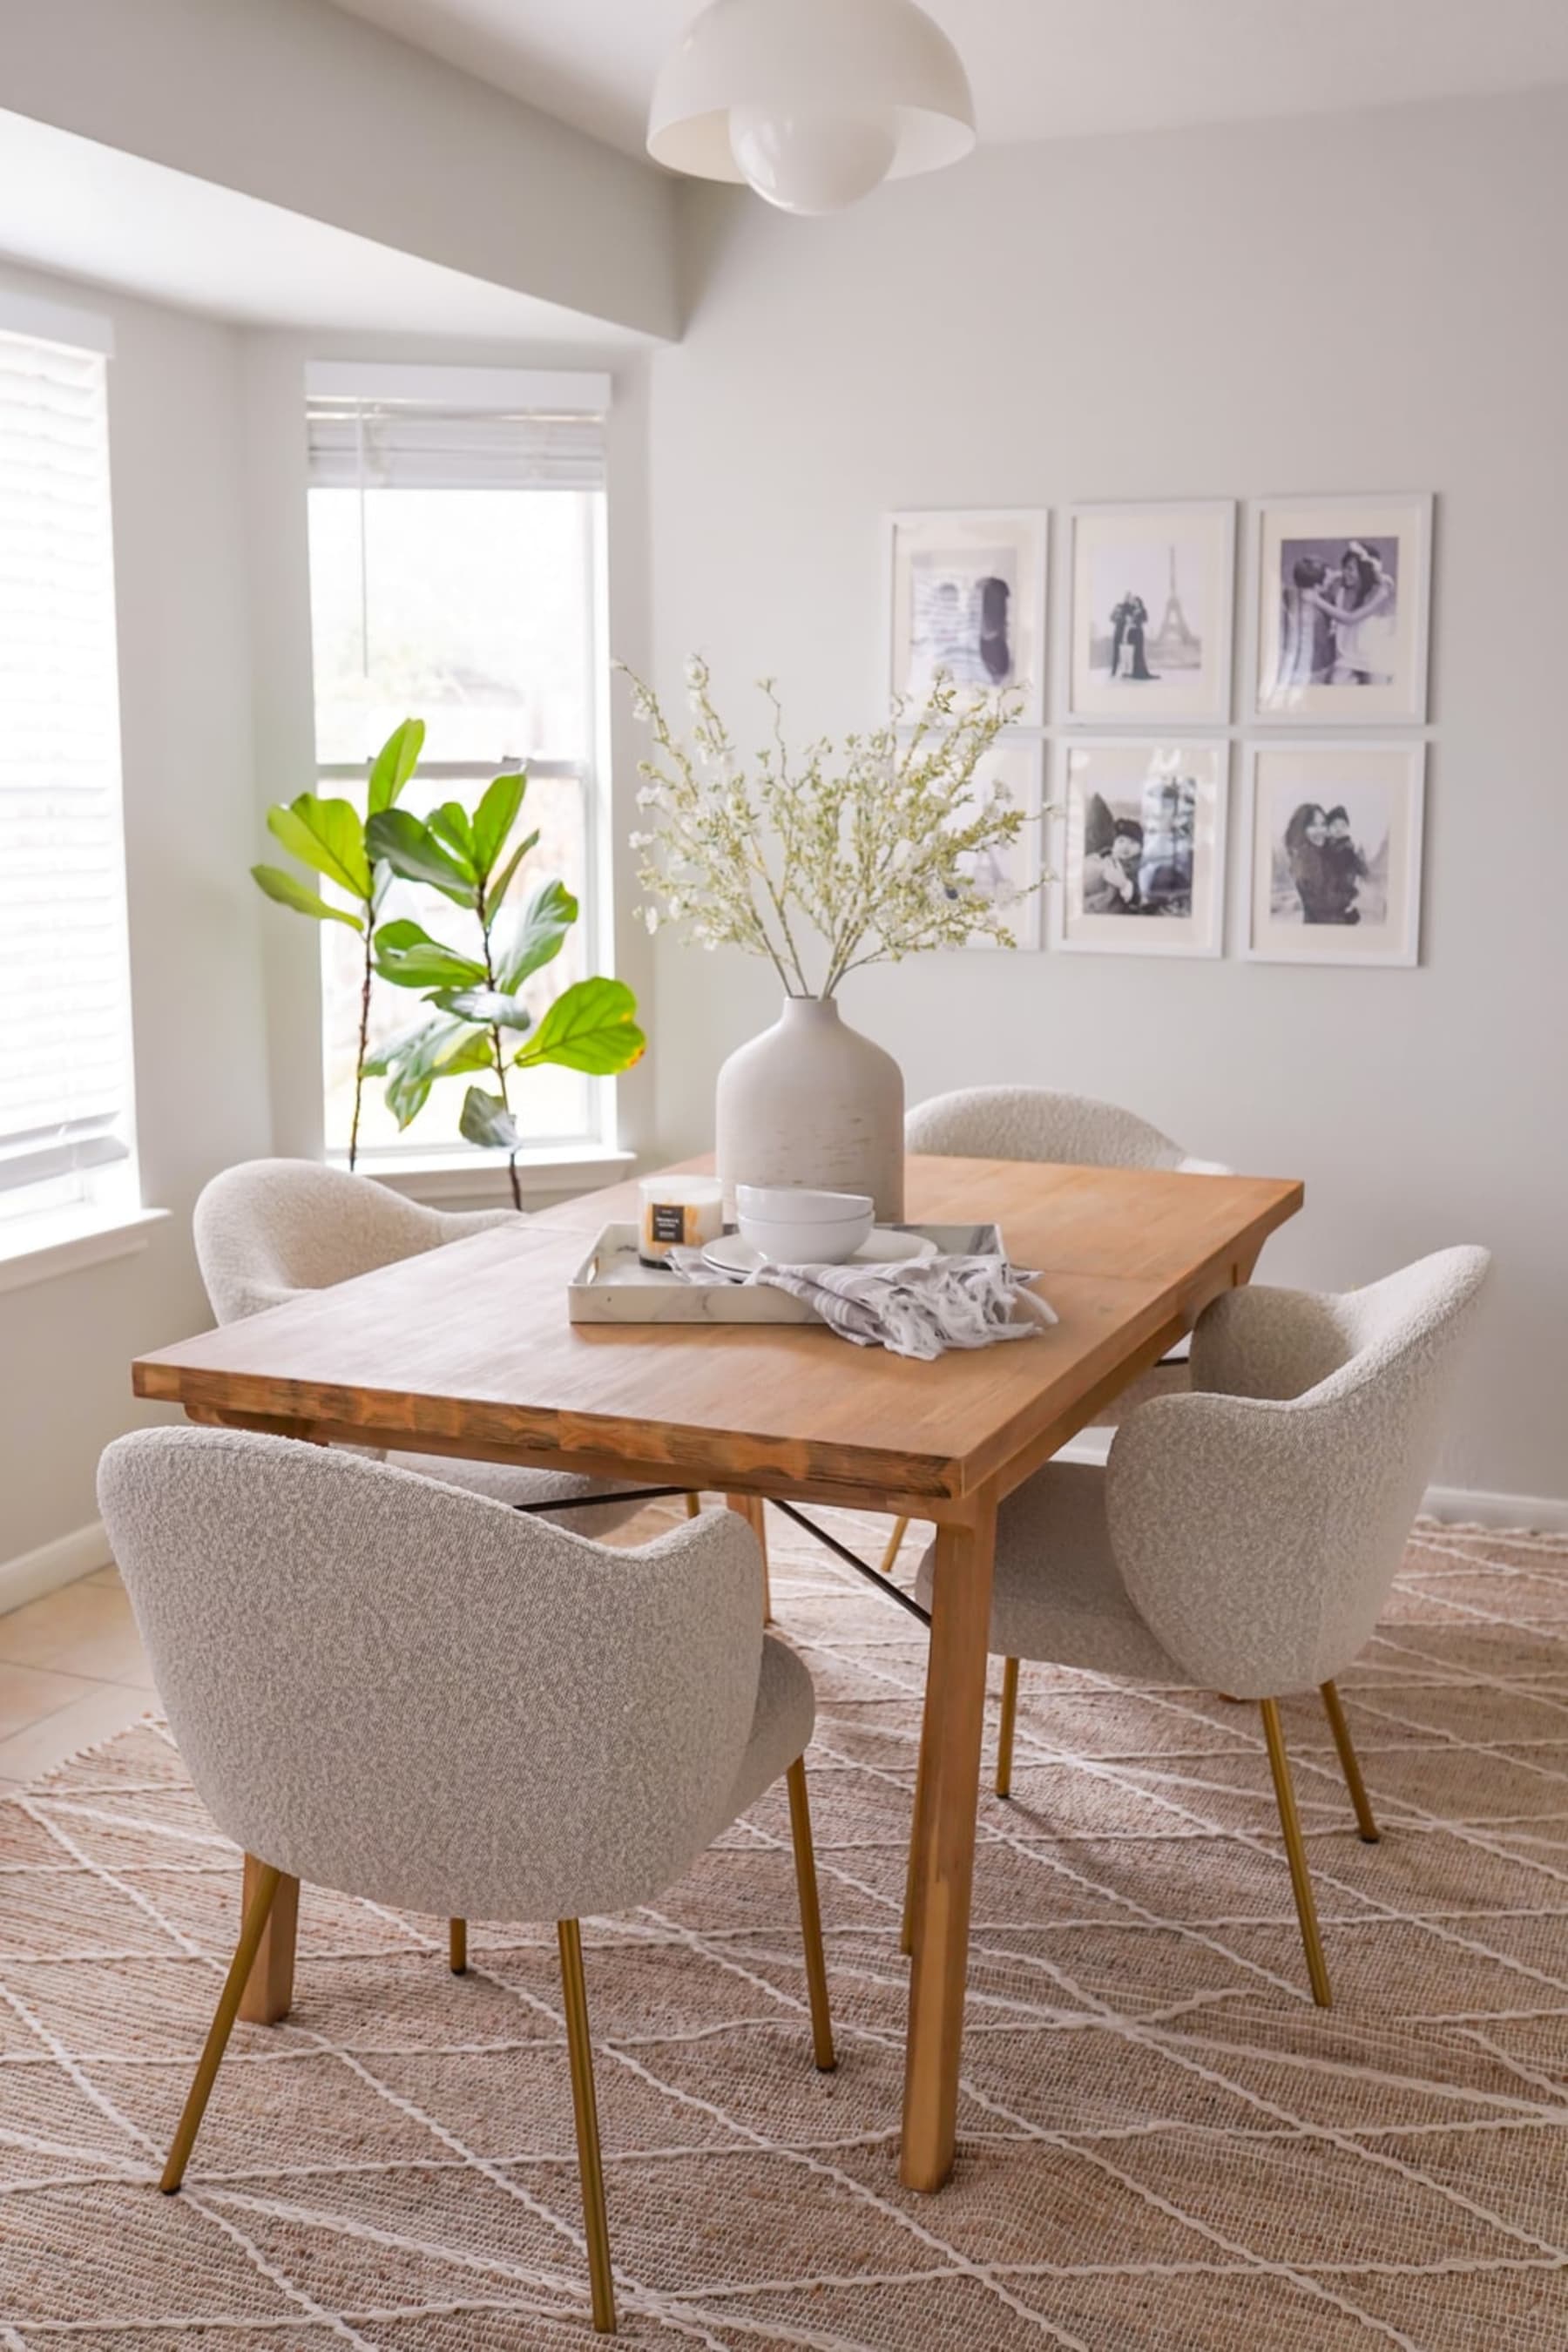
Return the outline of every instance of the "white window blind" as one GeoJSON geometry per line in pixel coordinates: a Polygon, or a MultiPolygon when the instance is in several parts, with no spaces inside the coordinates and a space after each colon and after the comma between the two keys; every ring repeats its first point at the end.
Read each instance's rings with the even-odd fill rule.
{"type": "Polygon", "coordinates": [[[542,410],[479,411],[406,402],[316,397],[308,406],[310,481],[312,488],[357,488],[599,490],[605,484],[605,422],[601,415],[542,410]]]}
{"type": "Polygon", "coordinates": [[[0,331],[0,1195],[129,1156],[131,1118],[119,730],[104,354],[0,331]]]}

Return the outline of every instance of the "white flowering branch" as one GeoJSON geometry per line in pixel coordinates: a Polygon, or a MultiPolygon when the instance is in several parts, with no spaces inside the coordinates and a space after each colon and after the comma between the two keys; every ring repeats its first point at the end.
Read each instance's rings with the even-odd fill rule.
{"type": "Polygon", "coordinates": [[[976,887],[971,871],[977,859],[1015,847],[1029,817],[1001,783],[978,787],[976,770],[1021,707],[1015,698],[975,698],[961,707],[952,680],[941,676],[913,716],[900,698],[881,728],[846,738],[840,750],[818,739],[792,764],[773,681],[759,681],[772,709],[771,739],[744,771],[710,698],[708,666],[694,656],[685,667],[691,721],[689,741],[675,735],[654,692],[629,670],[635,713],[651,731],[655,756],[639,763],[638,803],[654,823],[632,835],[650,932],[664,924],[708,950],[730,944],[770,959],[790,995],[830,997],[851,971],[984,937],[1015,947],[1006,910],[976,887]],[[821,945],[822,982],[813,989],[799,942],[808,930],[821,945]]]}

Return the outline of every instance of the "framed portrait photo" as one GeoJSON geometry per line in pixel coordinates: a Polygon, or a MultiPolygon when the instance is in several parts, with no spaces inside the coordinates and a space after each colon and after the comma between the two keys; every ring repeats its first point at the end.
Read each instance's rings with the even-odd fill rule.
{"type": "Polygon", "coordinates": [[[1051,893],[1051,944],[1065,950],[1215,957],[1223,948],[1225,854],[1229,748],[1226,740],[1086,739],[1058,744],[1056,790],[1059,845],[1051,893]]]}
{"type": "Polygon", "coordinates": [[[1248,747],[1247,779],[1247,908],[1245,954],[1258,961],[1411,965],[1418,961],[1426,745],[1331,741],[1258,743],[1248,747]]]}
{"type": "Polygon", "coordinates": [[[1426,714],[1429,578],[1433,501],[1430,494],[1265,500],[1258,509],[1257,545],[1256,718],[1287,723],[1423,724],[1426,714]]]}
{"type": "Polygon", "coordinates": [[[1073,722],[1169,727],[1226,725],[1230,716],[1235,528],[1235,502],[1222,501],[1079,507],[1071,513],[1071,608],[1065,715],[1073,722]]]}
{"type": "MultiPolygon", "coordinates": [[[[983,803],[999,784],[1013,805],[1023,808],[1026,820],[1016,842],[1006,850],[961,856],[960,864],[967,887],[987,908],[1002,915],[1018,950],[1038,950],[1043,935],[1039,878],[1043,869],[1041,770],[1043,747],[1037,741],[1010,741],[1004,738],[977,765],[974,777],[975,798],[983,803]]],[[[1006,952],[998,940],[981,932],[969,938],[967,949],[1006,952]]]]}
{"type": "Polygon", "coordinates": [[[1047,518],[1043,509],[932,510],[895,514],[887,519],[888,694],[923,701],[938,674],[946,672],[963,694],[1018,693],[1023,698],[1020,724],[1038,725],[1043,718],[1047,518]]]}

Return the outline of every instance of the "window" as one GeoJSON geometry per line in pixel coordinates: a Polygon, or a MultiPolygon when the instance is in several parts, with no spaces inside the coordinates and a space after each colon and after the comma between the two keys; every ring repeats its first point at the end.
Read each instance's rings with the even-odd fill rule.
{"type": "Polygon", "coordinates": [[[108,328],[39,302],[0,310],[0,1221],[133,1198],[132,1130],[113,572],[106,395],[108,328]],[[81,344],[12,329],[16,318],[58,318],[83,336],[81,344]]]}
{"type": "MultiPolygon", "coordinates": [[[[404,717],[422,717],[428,727],[420,772],[403,802],[421,814],[453,796],[468,801],[502,768],[528,769],[527,827],[542,835],[512,888],[520,900],[552,874],[565,881],[583,910],[561,956],[536,978],[541,1003],[603,963],[599,764],[607,677],[603,605],[605,526],[604,418],[608,379],[485,370],[321,366],[309,370],[310,536],[318,761],[322,791],[358,797],[370,757],[404,717]]],[[[342,925],[322,925],[325,1128],[329,1150],[347,1149],[361,978],[356,940],[342,925]]],[[[519,1123],[538,1146],[605,1141],[608,1083],[542,1067],[513,1089],[519,1123]]],[[[366,1087],[360,1145],[373,1154],[457,1150],[464,1081],[438,1083],[416,1123],[401,1139],[375,1080],[366,1087]]],[[[385,901],[384,917],[412,911],[456,946],[468,947],[462,914],[400,883],[385,901]]],[[[381,1043],[420,1017],[417,997],[377,982],[373,1002],[372,1039],[381,1043]]]]}

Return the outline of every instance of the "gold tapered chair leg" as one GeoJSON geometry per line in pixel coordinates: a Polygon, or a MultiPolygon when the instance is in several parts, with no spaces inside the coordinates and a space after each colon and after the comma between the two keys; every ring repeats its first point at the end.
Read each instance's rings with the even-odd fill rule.
{"type": "Polygon", "coordinates": [[[449,1922],[448,1937],[449,1964],[452,1974],[462,1975],[468,1972],[468,1932],[466,1920],[453,1917],[449,1922]]]}
{"type": "Polygon", "coordinates": [[[1019,1660],[1010,1656],[1005,1660],[995,1777],[995,1793],[1002,1798],[1009,1797],[1016,1717],[1019,1674],[1019,1660]]]}
{"type": "Polygon", "coordinates": [[[686,1516],[689,1518],[699,1516],[701,1508],[700,1494],[689,1491],[685,1496],[686,1516]]]}
{"type": "Polygon", "coordinates": [[[1326,2008],[1331,2005],[1330,1984],[1319,1928],[1310,1878],[1277,1701],[1264,1698],[1260,1705],[1269,1760],[1313,1998],[1317,2004],[1326,2008]]]}
{"type": "Polygon", "coordinates": [[[816,2065],[822,2071],[832,2071],[837,2064],[832,2031],[805,1762],[803,1756],[789,1766],[786,1780],[816,2065]]]}
{"type": "Polygon", "coordinates": [[[178,2191],[240,2004],[241,1998],[267,1927],[282,1874],[271,1865],[260,1865],[255,1873],[251,1900],[244,1915],[239,1938],[226,1979],[198,2066],[158,2184],[164,2194],[178,2191]]]}
{"type": "Polygon", "coordinates": [[[604,2335],[617,2332],[595,2098],[592,2053],[579,1923],[574,1918],[557,1922],[558,1945],[563,1981],[582,2199],[589,2263],[593,2327],[604,2335]]]}
{"type": "Polygon", "coordinates": [[[1336,1685],[1331,1679],[1320,1686],[1320,1691],[1363,1843],[1380,1843],[1381,1834],[1373,1811],[1336,1685]]]}
{"type": "Polygon", "coordinates": [[[879,1564],[879,1572],[886,1577],[890,1577],[910,1524],[908,1517],[900,1517],[896,1520],[879,1564]]]}

